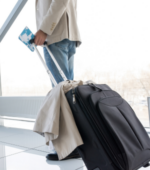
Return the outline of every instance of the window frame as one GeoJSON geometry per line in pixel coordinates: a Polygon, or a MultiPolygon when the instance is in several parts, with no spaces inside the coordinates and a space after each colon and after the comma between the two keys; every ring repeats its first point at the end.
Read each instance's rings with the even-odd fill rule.
{"type": "Polygon", "coordinates": [[[28,0],[18,0],[18,1],[14,7],[4,23],[0,29],[0,43],[4,37],[7,33],[10,28],[17,17],[25,5],[28,0]]]}
{"type": "MultiPolygon", "coordinates": [[[[17,17],[20,13],[23,8],[27,2],[29,0],[18,0],[18,1],[12,10],[4,23],[0,29],[0,41],[1,43],[3,39],[14,22],[17,17]]],[[[1,66],[0,68],[0,96],[2,96],[2,92],[1,79],[1,66]]]]}

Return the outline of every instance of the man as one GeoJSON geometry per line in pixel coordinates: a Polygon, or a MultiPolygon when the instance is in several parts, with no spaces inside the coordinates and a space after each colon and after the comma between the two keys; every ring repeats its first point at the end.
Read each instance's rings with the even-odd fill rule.
{"type": "MultiPolygon", "coordinates": [[[[76,52],[76,47],[79,47],[81,44],[81,40],[79,31],[77,23],[77,0],[36,0],[36,20],[37,30],[38,30],[35,35],[35,44],[38,45],[43,45],[44,41],[48,41],[48,46],[66,76],[68,80],[73,80],[74,78],[74,55],[76,52]]],[[[49,69],[53,75],[58,84],[60,82],[63,81],[63,80],[49,54],[45,47],[43,47],[44,57],[47,65],[49,69]]],[[[58,157],[56,152],[46,155],[47,159],[52,160],[58,160],[58,157]]],[[[68,159],[73,158],[78,158],[80,157],[76,149],[69,156],[64,159],[68,159]]],[[[52,85],[54,87],[53,82],[52,85]]]]}

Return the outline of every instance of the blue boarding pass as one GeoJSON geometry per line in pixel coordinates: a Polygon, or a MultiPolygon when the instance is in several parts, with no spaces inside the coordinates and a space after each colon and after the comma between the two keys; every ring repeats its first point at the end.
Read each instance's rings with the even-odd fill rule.
{"type": "Polygon", "coordinates": [[[35,36],[30,30],[28,27],[25,27],[25,28],[22,32],[18,38],[20,39],[18,40],[21,40],[33,53],[35,49],[33,45],[33,44],[30,43],[30,40],[34,38],[35,36]]]}

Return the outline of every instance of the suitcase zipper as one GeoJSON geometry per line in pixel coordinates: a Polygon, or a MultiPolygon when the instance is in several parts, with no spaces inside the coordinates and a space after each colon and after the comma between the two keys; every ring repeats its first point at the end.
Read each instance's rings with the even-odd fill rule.
{"type": "Polygon", "coordinates": [[[72,91],[73,103],[74,104],[76,104],[75,92],[75,88],[73,88],[72,91]]]}
{"type": "MultiPolygon", "coordinates": [[[[123,170],[123,168],[118,161],[115,154],[113,152],[106,139],[105,136],[101,130],[102,129],[100,129],[97,127],[97,130],[98,128],[104,141],[107,145],[109,149],[109,150],[113,156],[113,157],[117,163],[116,167],[117,166],[118,168],[118,165],[120,169],[123,170]]],[[[91,119],[92,117],[92,121],[93,120],[95,125],[97,126],[97,124],[96,122],[87,109],[84,104],[84,103],[80,97],[80,94],[79,96],[78,92],[76,88],[74,90],[74,94],[76,94],[76,95],[79,100],[81,105],[83,106],[84,110],[86,110],[88,114],[88,117],[89,115],[91,119]]]]}

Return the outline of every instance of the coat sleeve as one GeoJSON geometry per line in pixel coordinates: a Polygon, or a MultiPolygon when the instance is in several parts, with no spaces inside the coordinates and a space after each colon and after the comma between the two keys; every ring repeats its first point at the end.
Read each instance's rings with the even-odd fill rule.
{"type": "Polygon", "coordinates": [[[46,34],[51,35],[55,28],[62,16],[66,9],[68,4],[71,1],[69,0],[52,0],[52,2],[48,11],[47,10],[47,14],[45,15],[43,20],[41,24],[39,29],[46,33],[46,34]]]}

